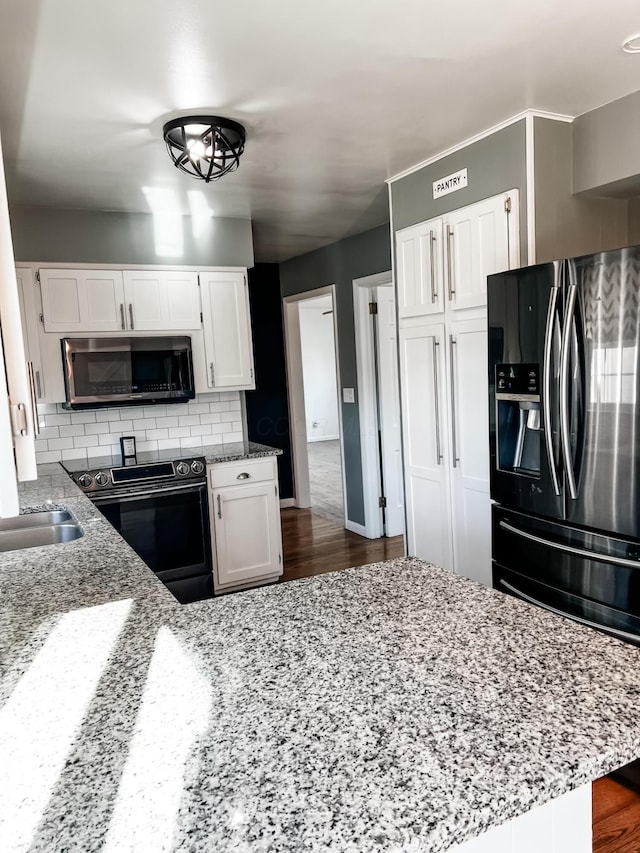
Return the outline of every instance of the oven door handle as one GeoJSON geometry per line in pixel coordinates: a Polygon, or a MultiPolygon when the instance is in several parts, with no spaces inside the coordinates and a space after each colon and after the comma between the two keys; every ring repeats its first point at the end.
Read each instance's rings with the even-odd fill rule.
{"type": "Polygon", "coordinates": [[[550,612],[571,620],[613,635],[618,638],[625,640],[629,640],[637,643],[640,639],[640,635],[627,632],[568,613],[543,602],[523,592],[503,579],[500,579],[499,584],[510,592],[515,596],[527,602],[540,607],[550,612]]]}
{"type": "Polygon", "coordinates": [[[206,481],[198,482],[164,488],[147,489],[139,491],[122,493],[116,492],[110,492],[109,494],[99,493],[92,495],[88,495],[94,504],[97,504],[116,501],[120,503],[135,500],[142,497],[153,497],[160,494],[161,495],[178,494],[182,492],[200,490],[206,488],[206,481]]]}

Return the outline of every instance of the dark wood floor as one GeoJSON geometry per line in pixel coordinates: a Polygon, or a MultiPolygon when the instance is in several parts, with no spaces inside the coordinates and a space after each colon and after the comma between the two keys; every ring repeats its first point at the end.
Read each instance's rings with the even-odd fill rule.
{"type": "Polygon", "coordinates": [[[593,783],[593,853],[640,853],[640,789],[614,774],[593,783]]]}
{"type": "Polygon", "coordinates": [[[283,542],[284,572],[281,581],[286,581],[402,556],[404,552],[403,536],[370,540],[353,533],[307,509],[288,508],[281,510],[283,542]]]}

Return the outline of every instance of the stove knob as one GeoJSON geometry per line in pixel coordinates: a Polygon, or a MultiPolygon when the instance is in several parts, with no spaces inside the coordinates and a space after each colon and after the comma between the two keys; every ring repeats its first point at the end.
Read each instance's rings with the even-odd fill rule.
{"type": "Polygon", "coordinates": [[[198,475],[204,473],[204,464],[199,460],[194,460],[191,464],[191,470],[194,474],[198,475]]]}
{"type": "Polygon", "coordinates": [[[99,471],[95,476],[96,484],[100,486],[104,486],[108,484],[109,478],[107,474],[103,471],[99,471]]]}
{"type": "Polygon", "coordinates": [[[77,479],[78,484],[84,489],[89,488],[93,482],[93,478],[87,473],[82,473],[77,479]]]}
{"type": "Polygon", "coordinates": [[[176,466],[176,470],[179,475],[184,476],[189,473],[189,466],[187,462],[181,461],[176,466]]]}

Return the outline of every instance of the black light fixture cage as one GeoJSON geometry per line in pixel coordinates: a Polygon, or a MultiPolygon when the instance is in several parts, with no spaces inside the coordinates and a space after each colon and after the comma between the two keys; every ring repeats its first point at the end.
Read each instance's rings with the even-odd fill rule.
{"type": "Polygon", "coordinates": [[[163,136],[169,153],[176,167],[190,176],[209,182],[237,169],[243,152],[246,138],[245,128],[239,123],[222,117],[197,115],[177,118],[165,123],[163,130],[163,136]]]}

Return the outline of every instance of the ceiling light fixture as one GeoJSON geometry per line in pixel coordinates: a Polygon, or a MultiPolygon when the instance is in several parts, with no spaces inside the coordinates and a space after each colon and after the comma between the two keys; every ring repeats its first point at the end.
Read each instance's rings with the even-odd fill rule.
{"type": "Polygon", "coordinates": [[[181,117],[171,120],[164,125],[163,134],[169,154],[177,168],[194,177],[209,182],[237,169],[243,152],[246,138],[245,128],[237,122],[222,117],[197,115],[181,117]]]}
{"type": "Polygon", "coordinates": [[[623,51],[630,53],[640,53],[640,33],[630,37],[623,42],[622,47],[623,51]]]}

